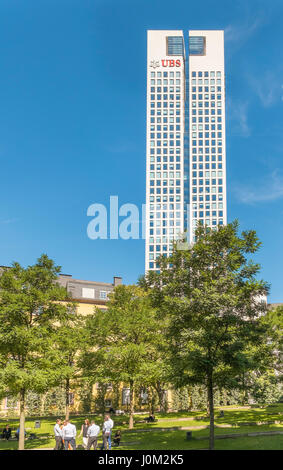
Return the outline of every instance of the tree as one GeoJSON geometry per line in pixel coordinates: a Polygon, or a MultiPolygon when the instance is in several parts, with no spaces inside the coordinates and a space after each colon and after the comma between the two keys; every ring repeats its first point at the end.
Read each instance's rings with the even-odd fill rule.
{"type": "Polygon", "coordinates": [[[254,376],[252,382],[251,393],[256,402],[263,404],[268,404],[277,403],[280,399],[282,395],[282,386],[279,381],[278,377],[272,372],[266,372],[266,373],[254,376]]]}
{"type": "Polygon", "coordinates": [[[274,369],[278,379],[282,381],[282,376],[283,370],[282,366],[283,346],[283,306],[281,305],[269,310],[260,320],[267,329],[268,333],[268,343],[272,346],[274,353],[275,360],[274,369]]]}
{"type": "Polygon", "coordinates": [[[103,347],[104,345],[103,339],[105,334],[104,327],[102,332],[98,329],[103,323],[102,318],[96,319],[97,314],[102,316],[102,311],[96,308],[94,311],[94,316],[90,315],[86,317],[85,330],[86,339],[83,344],[83,347],[78,358],[78,366],[81,372],[81,377],[83,388],[89,387],[92,393],[94,386],[96,386],[96,393],[94,400],[95,409],[104,415],[105,411],[105,402],[107,390],[109,387],[110,382],[117,378],[113,376],[112,367],[113,363],[110,355],[106,354],[103,347]]]}
{"type": "Polygon", "coordinates": [[[97,388],[97,392],[95,398],[95,409],[99,411],[102,415],[104,415],[106,411],[106,404],[105,406],[106,395],[109,388],[110,384],[105,382],[99,382],[96,384],[97,388]]]}
{"type": "Polygon", "coordinates": [[[168,358],[168,353],[165,332],[165,323],[160,321],[156,325],[156,333],[151,340],[151,348],[148,352],[147,361],[144,362],[142,369],[143,378],[142,383],[143,386],[148,387],[149,391],[149,396],[151,400],[151,413],[154,414],[154,410],[155,404],[159,403],[160,412],[166,412],[167,408],[167,394],[170,372],[170,368],[168,358]],[[156,394],[158,398],[158,402],[155,398],[156,394]]]}
{"type": "Polygon", "coordinates": [[[57,351],[57,356],[58,366],[60,369],[60,380],[65,389],[65,419],[68,420],[70,412],[70,392],[76,387],[82,386],[82,376],[78,361],[79,355],[83,349],[86,338],[85,321],[85,317],[76,313],[76,304],[74,303],[68,306],[68,315],[60,318],[60,320],[57,325],[56,340],[54,347],[57,351]]]}
{"type": "Polygon", "coordinates": [[[282,392],[282,367],[283,309],[281,306],[274,309],[269,309],[260,317],[259,321],[262,325],[265,332],[264,348],[261,343],[250,345],[246,353],[249,357],[249,363],[253,362],[253,367],[248,370],[243,369],[239,378],[239,384],[242,391],[242,400],[243,404],[248,403],[249,398],[262,403],[272,403],[278,401],[282,392]],[[272,361],[269,360],[272,354],[272,361]]]}
{"type": "Polygon", "coordinates": [[[144,385],[147,376],[155,375],[154,352],[159,335],[160,325],[155,315],[155,311],[150,304],[150,300],[141,287],[133,286],[126,286],[122,285],[116,287],[108,303],[107,311],[96,310],[95,315],[88,318],[87,328],[89,333],[89,343],[93,349],[84,355],[85,374],[93,376],[96,380],[104,383],[111,382],[117,383],[122,382],[130,385],[130,409],[129,428],[133,429],[134,419],[134,395],[135,387],[144,385]]]}
{"type": "Polygon", "coordinates": [[[278,306],[269,310],[261,317],[260,321],[266,329],[266,341],[270,350],[272,350],[273,356],[273,360],[268,369],[263,368],[259,369],[258,365],[262,362],[264,352],[260,346],[255,346],[254,349],[257,353],[255,359],[256,366],[254,371],[250,373],[248,378],[250,385],[251,394],[256,401],[263,403],[275,403],[282,397],[282,375],[283,333],[283,306],[278,306]]]}
{"type": "Polygon", "coordinates": [[[266,283],[255,279],[260,267],[247,258],[261,246],[254,231],[247,231],[238,236],[238,223],[234,222],[211,232],[206,227],[198,226],[195,233],[196,240],[189,250],[177,250],[176,245],[171,258],[159,258],[160,272],[149,272],[144,279],[150,293],[153,306],[159,310],[160,317],[169,316],[169,325],[167,336],[171,355],[170,359],[173,371],[172,382],[178,387],[193,384],[205,385],[208,397],[210,422],[209,448],[214,449],[214,394],[216,387],[232,389],[238,385],[236,378],[242,370],[247,370],[254,365],[247,353],[250,345],[261,344],[263,348],[268,349],[264,339],[264,327],[259,320],[259,315],[267,310],[265,303],[260,301],[260,296],[266,294],[268,287],[266,283]]]}
{"type": "Polygon", "coordinates": [[[28,392],[42,393],[58,380],[60,370],[54,366],[56,362],[54,347],[56,323],[67,315],[67,307],[59,302],[66,299],[66,291],[55,282],[60,270],[47,255],[42,255],[37,261],[35,265],[24,268],[18,263],[14,263],[11,268],[5,269],[0,278],[0,352],[1,358],[5,357],[5,365],[0,372],[0,379],[8,394],[19,395],[20,405],[20,424],[19,449],[24,449],[24,433],[26,402],[26,397],[28,392]]]}

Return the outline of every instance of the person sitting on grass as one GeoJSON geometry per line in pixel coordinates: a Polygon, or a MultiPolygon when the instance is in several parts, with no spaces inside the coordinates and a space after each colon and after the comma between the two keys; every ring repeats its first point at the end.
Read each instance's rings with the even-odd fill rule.
{"type": "MultiPolygon", "coordinates": [[[[15,433],[15,436],[17,440],[19,440],[20,428],[20,426],[15,433]]],[[[26,437],[27,433],[26,434],[26,430],[24,430],[24,437],[26,437]]]]}
{"type": "Polygon", "coordinates": [[[117,430],[114,436],[114,443],[117,447],[118,446],[120,445],[121,435],[121,431],[119,430],[117,430]]]}
{"type": "Polygon", "coordinates": [[[155,421],[155,417],[154,414],[151,414],[150,416],[144,419],[144,421],[149,422],[147,423],[154,422],[155,421]]]}
{"type": "Polygon", "coordinates": [[[5,428],[3,430],[2,435],[2,439],[4,439],[9,440],[11,437],[11,429],[8,424],[7,424],[5,428]]]}

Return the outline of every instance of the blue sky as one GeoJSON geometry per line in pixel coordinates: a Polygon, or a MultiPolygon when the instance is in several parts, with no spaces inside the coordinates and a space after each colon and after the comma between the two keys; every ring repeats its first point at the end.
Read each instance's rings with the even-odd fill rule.
{"type": "Polygon", "coordinates": [[[141,206],[145,199],[146,29],[225,29],[227,124],[227,164],[228,214],[229,222],[238,217],[242,229],[255,228],[263,245],[255,259],[262,264],[262,277],[272,284],[270,302],[283,302],[282,250],[283,230],[283,63],[282,30],[283,5],[281,0],[262,1],[258,0],[205,0],[201,2],[157,0],[0,0],[0,167],[1,171],[0,228],[0,265],[10,265],[15,259],[24,265],[31,264],[44,251],[62,267],[62,271],[78,278],[111,282],[113,275],[121,275],[126,283],[133,283],[144,270],[144,240],[89,240],[86,231],[89,220],[86,214],[88,206],[93,203],[109,204],[109,195],[118,195],[120,204],[130,202],[141,206]]]}

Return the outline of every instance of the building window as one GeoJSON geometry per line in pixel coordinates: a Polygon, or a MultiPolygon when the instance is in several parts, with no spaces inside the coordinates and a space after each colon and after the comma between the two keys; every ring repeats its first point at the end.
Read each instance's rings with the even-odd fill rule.
{"type": "Polygon", "coordinates": [[[16,409],[18,406],[18,402],[16,397],[12,396],[9,396],[5,398],[5,409],[16,409]]]}
{"type": "Polygon", "coordinates": [[[74,405],[74,393],[69,393],[69,399],[68,397],[69,401],[69,405],[74,405]]]}
{"type": "Polygon", "coordinates": [[[141,389],[140,398],[141,396],[141,404],[147,404],[148,402],[148,394],[146,389],[141,389]]]}
{"type": "Polygon", "coordinates": [[[107,383],[103,384],[101,383],[97,383],[96,386],[97,390],[103,389],[103,387],[106,387],[107,391],[112,390],[112,383],[107,383]]]}
{"type": "Polygon", "coordinates": [[[122,393],[122,405],[129,405],[130,403],[130,388],[123,388],[122,393]]]}
{"type": "Polygon", "coordinates": [[[100,291],[100,299],[105,300],[107,299],[107,292],[105,291],[100,291]]]}
{"type": "Polygon", "coordinates": [[[91,288],[82,288],[82,296],[83,298],[87,298],[94,299],[95,297],[95,290],[91,288]]]}
{"type": "Polygon", "coordinates": [[[184,55],[183,51],[184,51],[183,41],[183,37],[181,36],[171,36],[167,37],[167,55],[182,56],[184,55]]]}
{"type": "Polygon", "coordinates": [[[189,39],[189,55],[205,55],[206,42],[206,38],[203,36],[190,36],[189,39]]]}

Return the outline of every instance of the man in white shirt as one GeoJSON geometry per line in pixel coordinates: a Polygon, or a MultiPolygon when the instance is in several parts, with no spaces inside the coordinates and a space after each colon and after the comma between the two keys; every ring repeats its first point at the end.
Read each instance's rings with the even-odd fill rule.
{"type": "Polygon", "coordinates": [[[94,450],[98,449],[97,448],[97,438],[99,434],[100,430],[100,426],[96,425],[94,421],[91,421],[91,425],[89,427],[87,432],[88,438],[88,442],[86,450],[90,450],[93,445],[94,450]]]}
{"type": "Polygon", "coordinates": [[[106,415],[104,420],[103,429],[103,437],[104,449],[107,450],[107,443],[110,451],[111,449],[111,434],[114,423],[112,419],[111,419],[109,415],[106,415]]]}
{"type": "Polygon", "coordinates": [[[62,445],[62,435],[61,424],[61,420],[59,419],[57,419],[54,428],[55,441],[56,441],[55,449],[53,450],[60,450],[62,445]]]}
{"type": "Polygon", "coordinates": [[[62,437],[64,441],[65,449],[66,450],[68,450],[70,444],[73,450],[76,450],[76,439],[75,441],[76,435],[76,429],[75,425],[72,424],[68,421],[70,420],[65,420],[65,421],[62,432],[62,437]]]}

